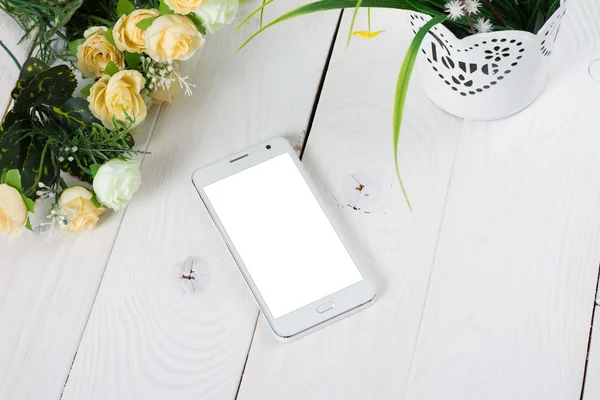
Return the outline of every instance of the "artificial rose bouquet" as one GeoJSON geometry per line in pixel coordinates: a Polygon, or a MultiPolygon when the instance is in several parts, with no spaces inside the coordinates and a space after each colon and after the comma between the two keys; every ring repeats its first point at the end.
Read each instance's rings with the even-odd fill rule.
{"type": "Polygon", "coordinates": [[[40,200],[51,200],[48,220],[35,228],[42,232],[53,232],[56,225],[65,231],[80,233],[94,228],[100,217],[107,209],[119,210],[126,206],[141,184],[140,164],[130,156],[145,152],[135,148],[131,132],[142,123],[153,103],[171,102],[181,88],[190,96],[193,86],[181,72],[179,62],[187,60],[203,45],[205,36],[232,22],[238,10],[238,0],[76,0],[46,0],[41,4],[7,0],[0,0],[0,8],[9,14],[29,33],[38,27],[34,42],[39,58],[30,58],[22,66],[13,58],[21,72],[12,96],[14,103],[0,127],[0,233],[11,238],[17,237],[24,228],[33,229],[28,218],[40,200]],[[49,66],[58,57],[76,67],[82,77],[94,80],[76,95],[77,78],[72,68],[65,64],[49,66]],[[69,52],[59,53],[51,43],[57,38],[68,44],[69,52]],[[84,181],[79,185],[69,186],[62,177],[66,172],[84,181]],[[98,25],[89,26],[87,21],[102,22],[98,25]]]}

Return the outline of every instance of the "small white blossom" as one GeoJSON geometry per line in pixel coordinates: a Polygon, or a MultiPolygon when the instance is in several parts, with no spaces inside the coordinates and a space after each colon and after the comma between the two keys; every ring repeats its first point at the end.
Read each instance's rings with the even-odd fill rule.
{"type": "Polygon", "coordinates": [[[58,156],[58,161],[61,162],[65,161],[64,160],[64,157],[60,156],[59,158],[58,156]]]}
{"type": "Polygon", "coordinates": [[[476,21],[475,26],[476,30],[480,33],[487,33],[492,31],[492,29],[493,25],[492,25],[491,21],[484,17],[478,17],[476,21]]]}
{"type": "Polygon", "coordinates": [[[461,0],[451,0],[445,4],[445,7],[447,12],[450,19],[455,21],[459,19],[464,16],[465,16],[465,7],[461,0]]]}
{"type": "Polygon", "coordinates": [[[465,10],[468,14],[473,15],[477,15],[479,12],[479,8],[482,6],[479,0],[465,0],[464,3],[465,10]]]}

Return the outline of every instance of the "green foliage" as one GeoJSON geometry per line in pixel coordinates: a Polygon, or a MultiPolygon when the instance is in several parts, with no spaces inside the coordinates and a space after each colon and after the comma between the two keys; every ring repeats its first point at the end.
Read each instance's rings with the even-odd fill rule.
{"type": "Polygon", "coordinates": [[[79,46],[85,42],[85,39],[83,38],[79,38],[81,39],[74,40],[70,42],[69,43],[69,49],[72,55],[75,57],[77,56],[78,48],[79,46]]]}
{"type": "Polygon", "coordinates": [[[104,36],[105,36],[106,39],[111,45],[116,46],[115,41],[113,35],[113,28],[111,27],[106,31],[104,36]]]}
{"type": "Polygon", "coordinates": [[[118,72],[119,72],[119,68],[113,61],[109,61],[106,66],[104,70],[104,73],[110,76],[112,76],[118,72]]]}
{"type": "Polygon", "coordinates": [[[203,25],[202,22],[198,16],[192,13],[189,13],[187,16],[194,24],[198,30],[202,35],[205,35],[206,33],[206,29],[203,25]]]}
{"type": "Polygon", "coordinates": [[[170,7],[163,1],[165,0],[160,0],[160,3],[158,9],[160,13],[160,15],[174,14],[174,11],[170,9],[170,7]]]}
{"type": "Polygon", "coordinates": [[[152,24],[158,17],[151,17],[142,20],[135,25],[141,30],[145,30],[144,31],[149,28],[152,24]]]}
{"type": "Polygon", "coordinates": [[[131,53],[127,51],[125,53],[125,59],[127,66],[131,69],[137,69],[141,62],[141,54],[137,53],[131,53]]]}
{"type": "Polygon", "coordinates": [[[39,73],[33,78],[22,83],[23,88],[18,97],[18,101],[15,103],[14,110],[18,111],[30,108],[35,105],[43,105],[52,106],[62,104],[71,97],[77,85],[77,81],[75,76],[71,69],[66,65],[59,65],[47,69],[39,73]]]}
{"type": "Polygon", "coordinates": [[[90,90],[93,85],[93,83],[87,85],[80,90],[80,94],[87,98],[90,94],[90,90]]]}
{"type": "Polygon", "coordinates": [[[127,15],[136,10],[136,9],[135,5],[128,0],[118,0],[116,11],[118,16],[127,15]]]}

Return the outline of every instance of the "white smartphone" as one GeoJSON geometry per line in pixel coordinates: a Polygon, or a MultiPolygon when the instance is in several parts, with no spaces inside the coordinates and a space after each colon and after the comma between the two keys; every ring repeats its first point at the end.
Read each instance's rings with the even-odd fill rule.
{"type": "Polygon", "coordinates": [[[374,288],[357,256],[331,218],[315,186],[288,142],[283,138],[275,138],[197,170],[192,177],[193,183],[274,333],[282,339],[293,339],[359,310],[370,304],[375,296],[374,288]]]}

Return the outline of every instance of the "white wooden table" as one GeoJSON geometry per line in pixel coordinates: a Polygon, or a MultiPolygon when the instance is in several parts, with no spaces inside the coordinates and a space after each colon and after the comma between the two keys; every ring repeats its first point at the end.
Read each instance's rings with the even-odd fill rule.
{"type": "MultiPolygon", "coordinates": [[[[372,41],[355,37],[349,49],[344,49],[351,13],[329,12],[286,22],[261,35],[240,54],[234,51],[257,27],[258,16],[233,37],[226,31],[210,38],[201,54],[184,66],[197,85],[195,97],[180,97],[172,104],[153,110],[136,142],[153,153],[142,160],[143,186],[127,209],[109,216],[92,233],[48,239],[27,232],[17,241],[0,240],[0,399],[242,399],[573,400],[600,400],[600,331],[591,330],[600,261],[600,82],[591,77],[587,68],[600,56],[600,3],[596,0],[572,0],[553,57],[553,69],[544,93],[531,107],[516,116],[495,122],[470,122],[451,116],[430,103],[416,82],[411,86],[400,145],[401,168],[416,212],[408,212],[392,169],[391,120],[395,78],[411,36],[404,12],[372,10],[373,28],[386,30],[372,41]],[[371,308],[292,343],[280,344],[271,334],[189,181],[193,169],[278,134],[303,150],[303,161],[338,219],[362,244],[361,251],[379,277],[379,298],[371,308]],[[195,291],[181,276],[182,265],[192,256],[199,261],[195,291]],[[358,197],[354,177],[362,183],[368,196],[358,197]]],[[[5,108],[18,71],[7,57],[0,57],[0,100],[5,108]]],[[[15,46],[21,32],[6,15],[0,15],[0,36],[24,61],[28,49],[15,46]]],[[[270,19],[302,3],[292,0],[270,4],[264,18],[270,19]]],[[[356,27],[366,28],[366,13],[360,13],[356,27]]],[[[240,19],[258,4],[250,1],[240,19]]]]}

